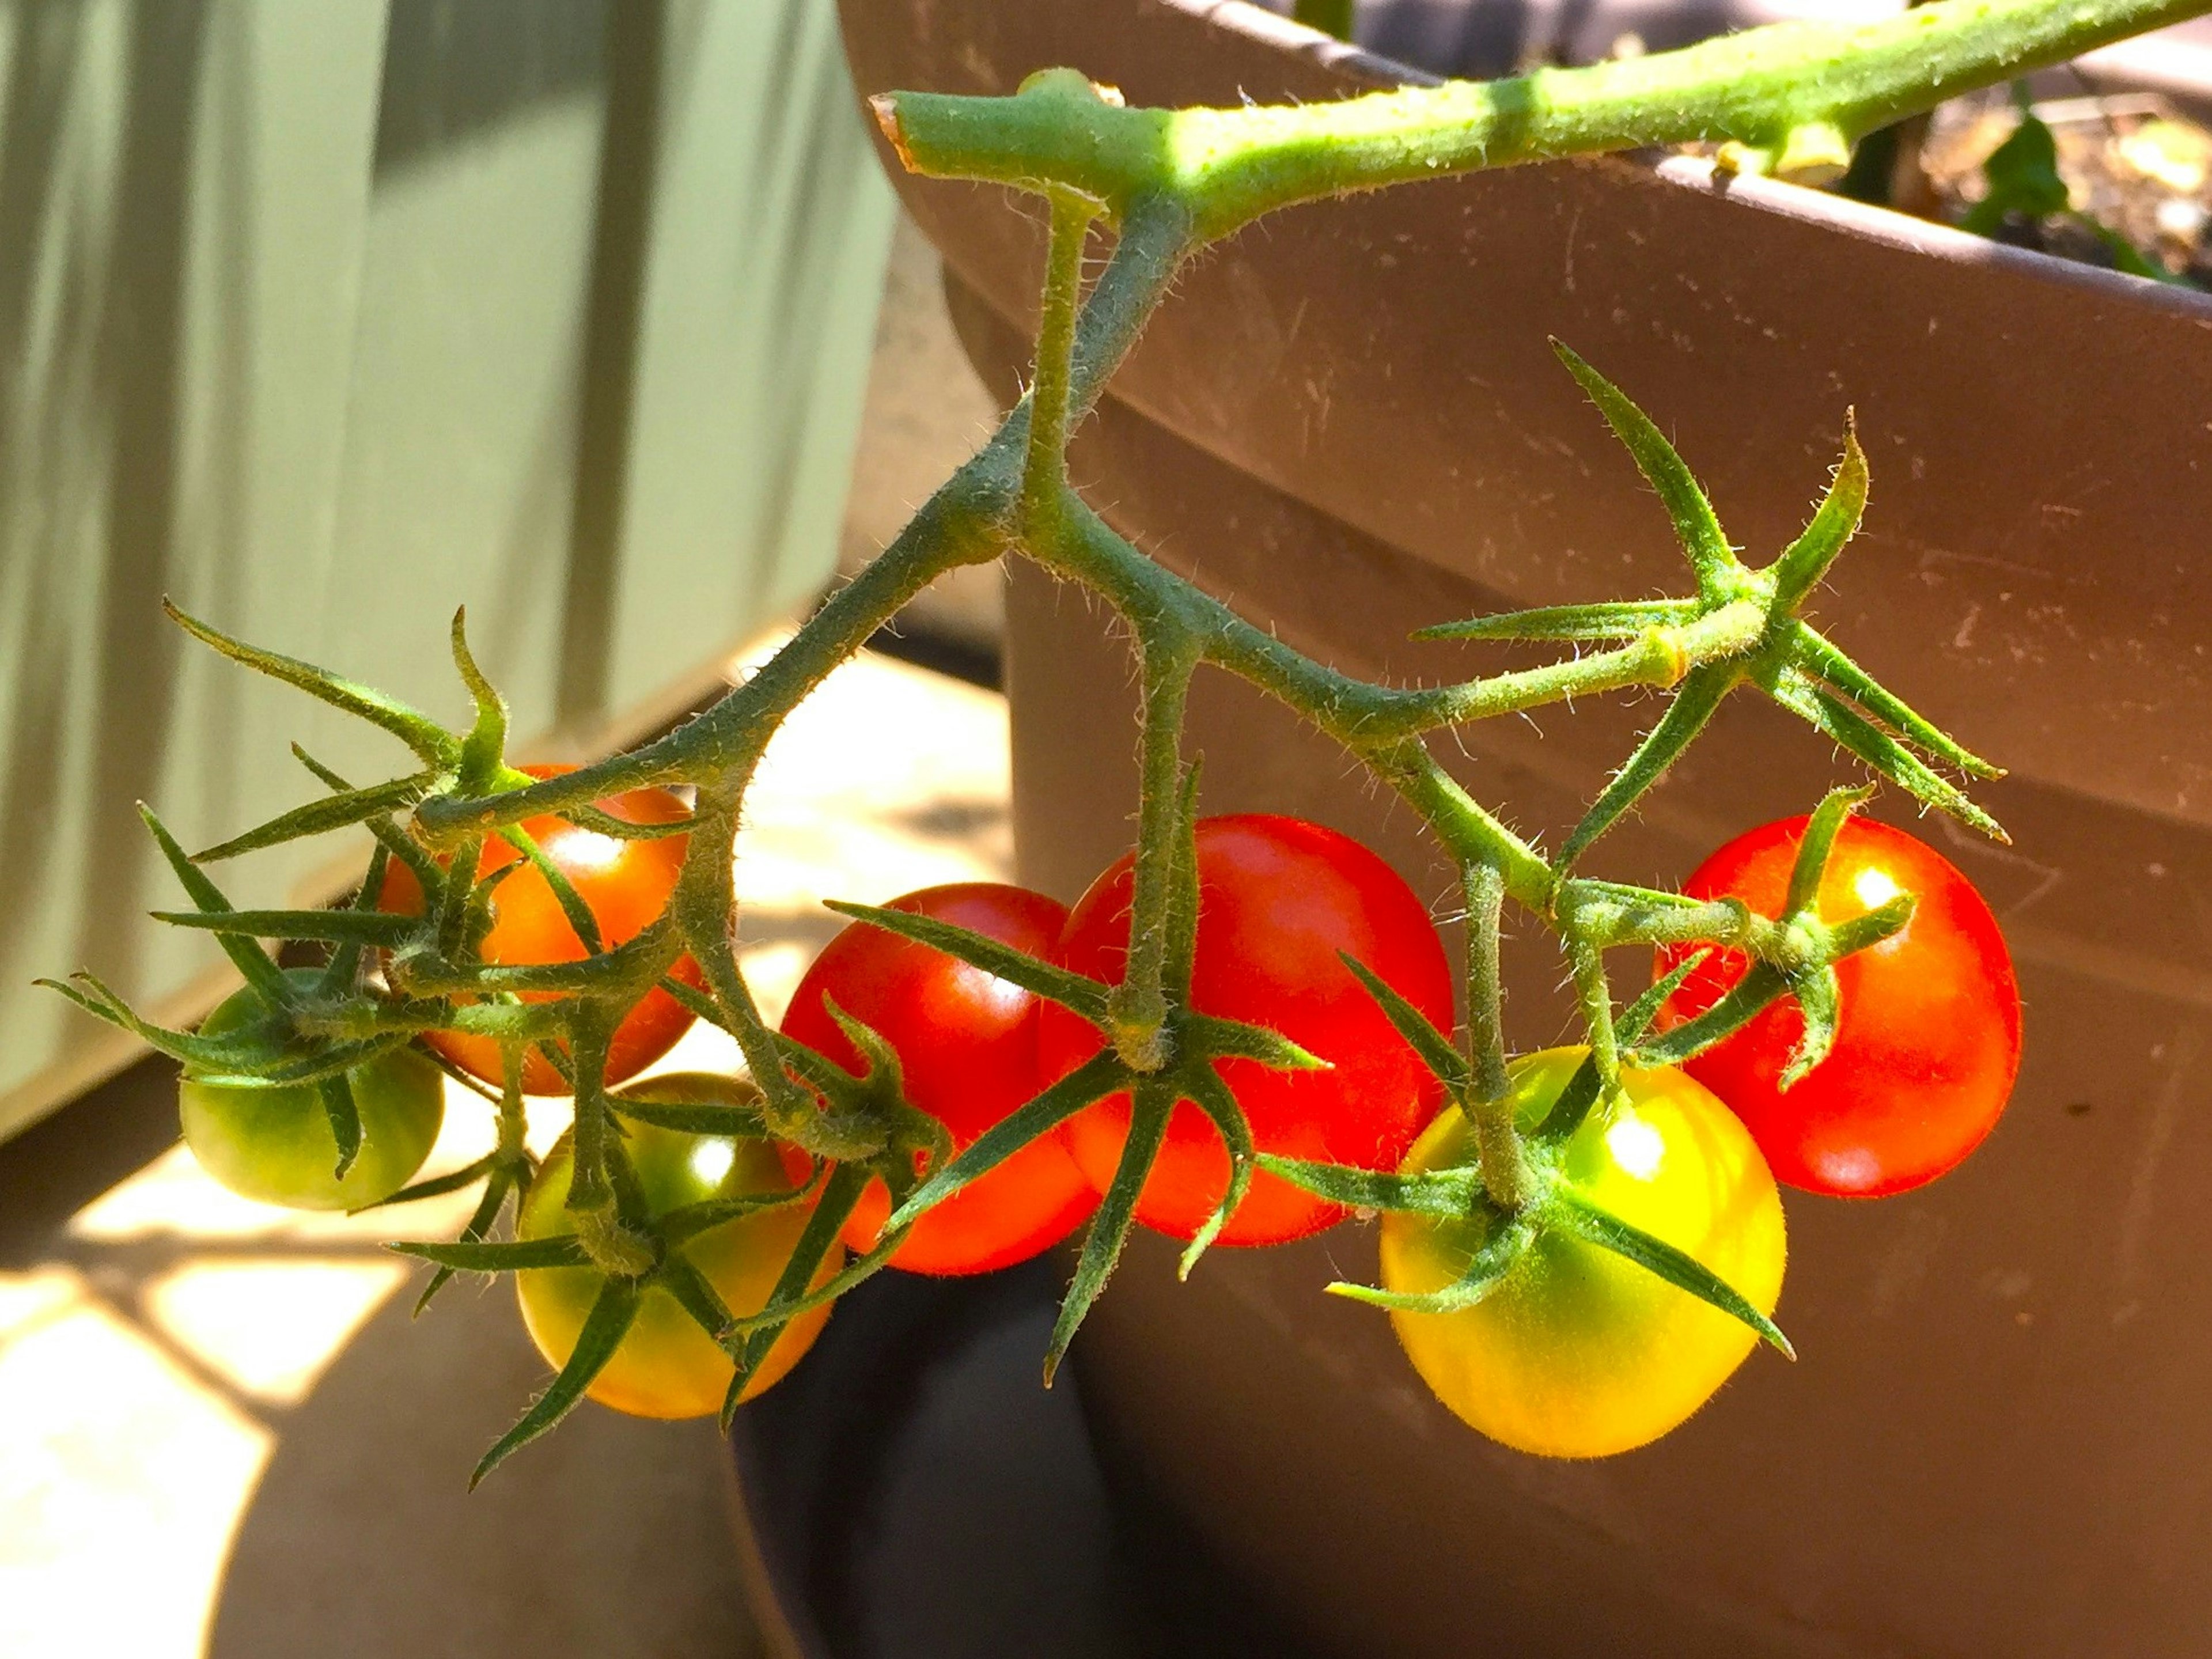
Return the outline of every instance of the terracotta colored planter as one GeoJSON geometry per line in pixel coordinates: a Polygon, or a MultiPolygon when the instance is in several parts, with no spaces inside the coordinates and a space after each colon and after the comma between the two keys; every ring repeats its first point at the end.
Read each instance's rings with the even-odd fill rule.
{"type": "MultiPolygon", "coordinates": [[[[2212,1105],[2201,1082],[2212,1036],[2212,727],[2203,718],[2212,644],[2212,301],[2004,249],[1782,185],[1717,186],[1693,164],[1620,161],[1521,169],[1285,214],[1211,252],[1190,270],[1073,451],[1075,476],[1124,532],[1304,648],[1365,675],[1462,676],[1503,657],[1405,641],[1419,623],[1511,605],[1683,589],[1664,519],[1544,345],[1565,337],[1650,408],[1705,478],[1734,536],[1761,556],[1790,536],[1824,481],[1845,405],[1855,403],[1875,473],[1872,515],[1817,611],[1847,649],[2014,775],[1981,796],[2018,838],[2009,852],[1923,826],[1991,896],[2019,957],[2028,1009],[2027,1065],[2006,1122],[1964,1170],[1919,1194],[1867,1206],[1796,1198],[1782,1316],[1805,1360],[1756,1357],[1710,1409],[1657,1447],[1597,1465],[1547,1464],[1483,1443],[1427,1398],[1378,1316],[1316,1294],[1326,1277],[1372,1275],[1371,1237],[1349,1226],[1301,1249],[1215,1255],[1182,1287],[1159,1242],[1140,1239],[1082,1340],[1086,1395],[1134,1469],[1231,1566],[1348,1655],[2138,1656],[2201,1652],[2212,1607],[2212,1105]]],[[[1004,91],[1039,65],[1072,62],[1145,102],[1332,96],[1391,71],[1243,6],[1175,0],[847,0],[848,41],[860,86],[1004,91]]],[[[1069,896],[1126,844],[1133,792],[1127,657],[1092,605],[1020,571],[1010,606],[1018,838],[1025,879],[1069,896]]],[[[1334,749],[1237,684],[1210,678],[1193,703],[1210,809],[1295,811],[1368,838],[1444,907],[1450,883],[1413,823],[1334,749]]],[[[1807,807],[1841,768],[1802,725],[1747,699],[1596,860],[1595,873],[1673,880],[1735,829],[1807,807]]],[[[1657,708],[1617,702],[1472,729],[1449,754],[1477,795],[1555,841],[1657,708]]],[[[1005,392],[1023,362],[1038,245],[999,191],[901,179],[909,204],[945,252],[970,355],[1005,392]]],[[[1557,956],[1533,927],[1508,947],[1516,1046],[1540,1046],[1565,1027],[1557,956]]]]}

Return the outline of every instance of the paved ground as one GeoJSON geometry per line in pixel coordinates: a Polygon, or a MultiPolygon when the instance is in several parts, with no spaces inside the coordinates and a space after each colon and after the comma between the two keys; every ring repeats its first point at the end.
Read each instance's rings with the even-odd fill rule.
{"type": "MultiPolygon", "coordinates": [[[[517,1457],[472,1498],[463,1490],[472,1461],[547,1378],[504,1289],[453,1285],[419,1322],[409,1319],[410,1273],[376,1247],[391,1227],[420,1237],[457,1228],[465,1198],[361,1219],[301,1218],[231,1197],[200,1175],[174,1141],[174,1082],[149,1065],[0,1151],[0,1652],[14,1659],[271,1659],[323,1651],[357,1659],[507,1656],[609,1659],[750,1654],[717,1438],[708,1424],[641,1424],[588,1405],[556,1435],[517,1457]]],[[[748,909],[746,963],[771,1014],[835,924],[819,897],[879,901],[930,882],[1001,875],[1010,867],[1004,704],[995,696],[875,656],[842,670],[778,738],[757,788],[738,866],[748,909]]],[[[464,1164],[489,1142],[483,1103],[456,1089],[433,1169],[464,1164]]],[[[702,1030],[670,1058],[669,1066],[727,1063],[726,1038],[702,1030]]]]}

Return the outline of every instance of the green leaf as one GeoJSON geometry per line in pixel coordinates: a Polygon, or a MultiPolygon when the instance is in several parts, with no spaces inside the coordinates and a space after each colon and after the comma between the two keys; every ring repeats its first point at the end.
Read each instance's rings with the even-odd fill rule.
{"type": "Polygon", "coordinates": [[[460,748],[452,735],[425,715],[406,705],[307,663],[246,645],[191,617],[165,599],[162,608],[173,621],[226,657],[308,693],[319,700],[388,731],[405,744],[433,770],[443,771],[456,763],[460,748]]]}
{"type": "Polygon", "coordinates": [[[1552,347],[1600,411],[1659,496],[1673,522],[1676,536],[1698,578],[1701,592],[1711,594],[1722,574],[1735,566],[1736,560],[1707,498],[1684,461],[1656,427],[1633,402],[1564,343],[1554,338],[1552,347]]]}
{"type": "Polygon", "coordinates": [[[824,907],[836,913],[929,946],[1068,1008],[1098,1024],[1105,1022],[1109,987],[1056,967],[988,936],[933,918],[900,910],[830,899],[824,907]]]}
{"type": "Polygon", "coordinates": [[[1417,1314],[1449,1315],[1478,1305],[1504,1280],[1534,1237],[1534,1229],[1524,1222],[1505,1224],[1471,1257],[1462,1274],[1450,1285],[1430,1292],[1405,1292],[1340,1281],[1325,1286],[1328,1293],[1389,1310],[1417,1314]]]}
{"type": "Polygon", "coordinates": [[[1638,638],[1653,626],[1679,626],[1695,621],[1700,608],[1695,600],[1657,599],[1541,607],[1437,624],[1416,630],[1410,637],[1418,641],[1453,640],[1626,641],[1638,638]]]}
{"type": "Polygon", "coordinates": [[[1993,234],[2010,214],[2037,221],[2067,210],[2070,193],[2058,170],[2055,138],[2050,127],[2033,113],[2023,109],[2021,121],[2010,136],[1984,159],[1982,169],[1986,187],[1982,199],[1970,207],[1960,224],[1968,232],[1986,237],[1993,234]]]}
{"type": "Polygon", "coordinates": [[[1543,1223],[1631,1261],[1668,1283],[1741,1322],[1788,1358],[1796,1358],[1795,1350],[1775,1323],[1726,1282],[1686,1253],[1588,1202],[1570,1189],[1560,1188],[1544,1213],[1543,1223]]]}
{"type": "Polygon", "coordinates": [[[1456,1218],[1468,1215],[1482,1192],[1479,1170],[1470,1166],[1411,1175],[1371,1170],[1354,1166],[1311,1162],[1261,1152],[1255,1158],[1259,1168],[1320,1197],[1351,1209],[1417,1213],[1456,1218]]]}
{"type": "Polygon", "coordinates": [[[610,1277],[604,1281],[568,1359],[553,1382],[513,1427],[489,1449],[471,1476],[471,1491],[505,1459],[556,1425],[582,1399],[590,1384],[615,1353],[635,1319],[642,1292],[636,1281],[610,1277]]]}
{"type": "Polygon", "coordinates": [[[1455,1096],[1472,1085],[1473,1075],[1469,1064],[1448,1037],[1401,994],[1349,952],[1340,951],[1337,954],[1425,1065],[1455,1096]]]}
{"type": "Polygon", "coordinates": [[[1856,439],[1854,417],[1847,410],[1844,452],[1835,476],[1814,516],[1801,536],[1774,561],[1770,569],[1775,583],[1774,609],[1793,615],[1856,532],[1868,497],[1869,480],[1866,459],[1856,439]]]}

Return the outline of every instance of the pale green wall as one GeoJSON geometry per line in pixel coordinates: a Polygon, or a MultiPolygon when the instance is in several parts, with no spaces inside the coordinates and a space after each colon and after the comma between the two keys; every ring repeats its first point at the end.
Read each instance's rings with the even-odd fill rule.
{"type": "MultiPolygon", "coordinates": [[[[163,592],[221,626],[459,715],[443,635],[453,608],[467,604],[478,652],[540,746],[622,728],[696,686],[705,665],[817,589],[832,565],[892,212],[848,86],[829,0],[21,0],[0,8],[0,1134],[122,1057],[99,1026],[27,981],[83,964],[155,1008],[204,1002],[214,952],[143,917],[174,896],[131,808],[149,799],[188,844],[203,844],[315,793],[287,752],[293,738],[363,780],[400,767],[398,748],[191,646],[158,616],[163,592]]],[[[217,872],[241,902],[271,902],[326,879],[334,846],[271,854],[217,872]]]]}

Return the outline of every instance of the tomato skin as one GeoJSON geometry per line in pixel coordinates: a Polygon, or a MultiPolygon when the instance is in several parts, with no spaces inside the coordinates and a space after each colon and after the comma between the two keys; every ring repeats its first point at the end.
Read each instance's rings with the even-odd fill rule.
{"type": "MultiPolygon", "coordinates": [[[[1037,1030],[1039,998],[954,957],[871,926],[855,923],[835,937],[806,971],[786,1016],[781,1030],[858,1076],[864,1060],[823,1005],[824,996],[883,1036],[898,1054],[908,1100],[943,1121],[961,1150],[1038,1093],[1037,1030]]],[[[1095,1208],[1095,1196],[1058,1132],[1035,1140],[980,1180],[924,1215],[890,1258],[890,1265],[922,1274],[953,1275],[987,1272],[1027,1259],[1064,1238],[1095,1208]]],[[[921,890],[891,901],[890,907],[961,926],[1044,959],[1050,957],[1068,912],[1042,894],[1006,884],[967,882],[921,890]]],[[[872,1249],[890,1212],[888,1189],[878,1180],[866,1188],[842,1237],[856,1254],[872,1249]]]]}
{"type": "MultiPolygon", "coordinates": [[[[1556,1231],[1543,1232],[1493,1291],[1474,1308],[1443,1314],[1392,1311],[1394,1327],[1413,1366],[1445,1407],[1484,1434],[1524,1452],[1564,1459],[1605,1456],[1646,1444],[1685,1421],[1727,1380],[1759,1340],[1747,1327],[1620,1256],[1556,1231]]],[[[1675,1068],[1629,1069],[1622,1073],[1626,1099],[1589,1117],[1563,1149],[1559,1176],[1595,1205],[1694,1256],[1770,1316],[1778,1298],[1785,1262],[1784,1221],[1777,1186],[1754,1143],[1726,1106],[1675,1068]]],[[[1455,1282],[1485,1238],[1481,1223],[1390,1212],[1382,1220],[1382,1283],[1396,1292],[1432,1292],[1455,1282]]],[[[1585,1050],[1565,1048],[1526,1056],[1511,1068],[1516,1121],[1534,1127],[1581,1063],[1585,1050]]],[[[1402,1166],[1409,1174],[1477,1162],[1474,1127],[1455,1106],[1425,1131],[1402,1166]]]]}
{"type": "MultiPolygon", "coordinates": [[[[343,1181],[334,1178],[337,1146],[319,1090],[313,1085],[255,1087],[204,1082],[187,1074],[179,1085],[179,1112],[183,1137],[200,1166],[228,1190],[260,1201],[302,1210],[341,1211],[377,1203],[405,1186],[426,1160],[442,1125],[444,1079],[434,1064],[418,1053],[403,1048],[349,1070],[348,1076],[363,1133],[360,1149],[343,1181]]],[[[260,1018],[264,1006],[250,988],[235,992],[200,1027],[204,1036],[217,1036],[260,1018]]],[[[287,977],[306,988],[319,978],[319,969],[293,969],[287,977]]]]}
{"type": "MultiPolygon", "coordinates": [[[[1737,1033],[1685,1066],[1742,1117],[1781,1182],[1816,1194],[1874,1198],[1918,1187],[1952,1169],[1990,1133],[2009,1096],[2021,1053],[2021,1006],[2013,966],[1994,915],[1961,872],[1923,842],[1885,824],[1854,817],[1844,823],[1822,881],[1817,907],[1823,920],[1838,922],[1906,890],[1918,896],[1914,916],[1900,933],[1837,964],[1841,1006],[1835,1042],[1826,1059],[1785,1093],[1778,1081],[1804,1026],[1795,1001],[1778,1002],[1737,1033]]],[[[1727,844],[1698,867],[1683,890],[1697,899],[1735,896],[1771,918],[1784,902],[1790,868],[1808,820],[1802,817],[1766,824],[1727,844]]],[[[1660,1026],[1676,1025],[1712,1005],[1748,968],[1741,953],[1717,951],[1668,1001],[1660,1026]]],[[[1656,970],[1662,975],[1687,952],[1679,948],[1659,953],[1656,970]]]]}
{"type": "MultiPolygon", "coordinates": [[[[634,937],[659,918],[676,884],[689,837],[617,842],[551,815],[526,819],[521,825],[584,900],[598,923],[604,945],[610,949],[634,937]]],[[[535,867],[507,876],[492,896],[494,922],[480,947],[483,962],[506,967],[580,961],[587,953],[550,884],[535,867]]],[[[605,1074],[609,1085],[629,1078],[665,1054],[692,1023],[694,1016],[663,988],[654,988],[624,1018],[611,1038],[605,1074]]],[[[501,1050],[495,1039],[440,1030],[424,1039],[451,1062],[496,1087],[502,1082],[501,1050]]],[[[595,803],[602,811],[635,823],[671,823],[690,816],[683,799],[665,789],[643,787],[595,803]]],[[[423,890],[411,871],[396,860],[389,868],[379,908],[417,916],[424,909],[423,890]]],[[[564,1096],[571,1091],[558,1072],[533,1048],[526,1056],[523,1092],[535,1096],[564,1096]]],[[[523,854],[496,836],[487,839],[478,862],[478,877],[522,860],[523,854]]],[[[690,986],[703,986],[703,975],[689,955],[678,958],[669,975],[690,986]]],[[[533,778],[547,779],[576,769],[566,765],[524,768],[533,778]]],[[[556,993],[525,993],[525,1000],[551,1000],[556,993]]]]}
{"type": "MultiPolygon", "coordinates": [[[[586,1391],[590,1398],[631,1415],[659,1419],[693,1418],[719,1413],[734,1370],[732,1362],[665,1289],[653,1284],[645,1290],[632,1327],[586,1391]]],[[[624,1119],[624,1146],[653,1216],[709,1198],[769,1191],[804,1183],[811,1166],[804,1152],[774,1142],[688,1133],[624,1119]]],[[[740,1217],[687,1239],[679,1247],[738,1316],[757,1312],[765,1304],[803,1230],[812,1204],[808,1200],[740,1217]]],[[[526,1268],[514,1275],[525,1325],[542,1355],[556,1369],[566,1363],[604,1280],[597,1267],[526,1268]]],[[[573,1166],[572,1137],[565,1132],[541,1165],[520,1206],[515,1237],[526,1240],[573,1232],[574,1221],[564,1210],[573,1166]]],[[[786,1375],[814,1342],[830,1316],[827,1305],[800,1315],[788,1324],[749,1382],[742,1398],[753,1399],[786,1375]]],[[[697,1073],[671,1073],[649,1079],[654,1099],[744,1103],[751,1097],[731,1079],[697,1073]]],[[[813,1281],[818,1285],[842,1267],[843,1252],[834,1245],[813,1281]]]]}
{"type": "MultiPolygon", "coordinates": [[[[1454,1021],[1450,969],[1425,906],[1378,855],[1335,830],[1291,817],[1247,813],[1201,818],[1195,828],[1201,903],[1190,1002],[1198,1012],[1273,1028],[1334,1066],[1332,1071],[1283,1072],[1242,1058],[1218,1061],[1218,1071],[1245,1111],[1258,1150],[1303,1158],[1391,1170],[1443,1102],[1443,1090],[1338,956],[1346,951],[1391,985],[1442,1030],[1454,1021]]],[[[1137,1202],[1136,1218],[1147,1227],[1188,1240],[1211,1215],[1229,1182],[1230,1159],[1211,1121],[1188,1101],[1176,1105],[1156,1164],[1137,1202]]],[[[1134,863],[1127,855],[1097,879],[1072,912],[1058,951],[1061,965],[1111,984],[1121,977],[1126,956],[1134,863]]],[[[1268,1245],[1311,1235],[1344,1218],[1345,1212],[1262,1171],[1218,1238],[1223,1245],[1268,1245]]],[[[1109,1185],[1131,1123],[1127,1094],[1104,1099],[1070,1120],[1069,1145],[1096,1192],[1109,1185]]],[[[1047,1081],[1066,1075],[1103,1045],[1097,1027],[1050,1003],[1042,1010],[1041,1052],[1047,1081]]]]}

